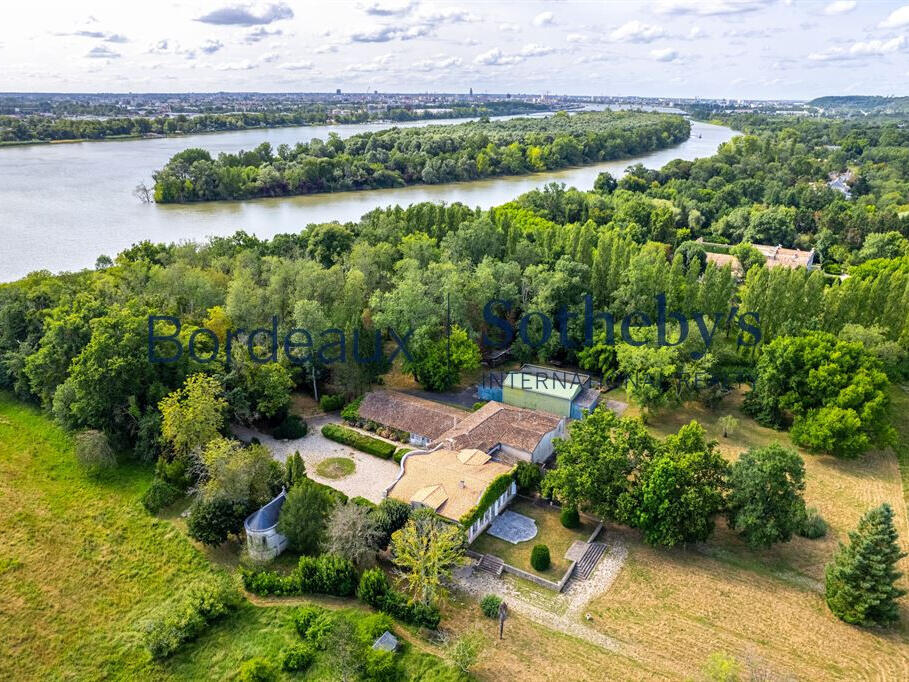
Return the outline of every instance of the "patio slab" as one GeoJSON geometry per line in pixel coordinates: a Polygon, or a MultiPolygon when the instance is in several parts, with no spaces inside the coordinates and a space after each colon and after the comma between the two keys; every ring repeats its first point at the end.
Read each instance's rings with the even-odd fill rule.
{"type": "Polygon", "coordinates": [[[536,521],[529,517],[510,510],[506,510],[494,519],[486,532],[490,535],[513,544],[524,542],[536,537],[538,532],[536,521]]]}

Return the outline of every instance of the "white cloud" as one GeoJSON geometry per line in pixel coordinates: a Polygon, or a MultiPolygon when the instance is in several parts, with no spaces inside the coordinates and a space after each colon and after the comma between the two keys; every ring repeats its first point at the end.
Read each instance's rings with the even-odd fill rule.
{"type": "Polygon", "coordinates": [[[270,52],[264,54],[259,57],[259,60],[264,63],[269,63],[277,61],[280,57],[280,54],[275,52],[270,52]]]}
{"type": "Polygon", "coordinates": [[[554,48],[540,45],[538,44],[532,43],[524,46],[521,50],[521,55],[529,57],[543,56],[554,52],[554,48]]]}
{"type": "Polygon", "coordinates": [[[712,15],[736,14],[760,10],[768,4],[767,0],[658,0],[654,6],[654,12],[658,14],[668,14],[672,15],[689,14],[706,16],[712,15]]]}
{"type": "Polygon", "coordinates": [[[243,60],[237,62],[223,63],[215,66],[214,68],[219,71],[241,71],[255,69],[258,65],[248,60],[243,60]]]}
{"type": "Polygon", "coordinates": [[[326,44],[313,48],[313,53],[318,54],[334,53],[338,51],[338,45],[326,44]]]}
{"type": "Polygon", "coordinates": [[[91,49],[85,56],[89,58],[108,58],[108,59],[121,57],[120,54],[104,46],[98,46],[91,49]]]}
{"type": "Polygon", "coordinates": [[[299,61],[295,62],[290,62],[282,63],[278,68],[285,70],[289,70],[293,71],[300,70],[308,70],[314,67],[313,62],[309,61],[299,61]]]}
{"type": "Polygon", "coordinates": [[[503,23],[499,25],[499,30],[503,32],[514,32],[516,33],[521,31],[521,27],[517,24],[511,23],[503,23]]]}
{"type": "Polygon", "coordinates": [[[549,11],[545,11],[538,14],[533,18],[532,22],[534,26],[540,27],[545,25],[549,25],[554,23],[554,16],[553,12],[549,11]]]}
{"type": "Polygon", "coordinates": [[[570,33],[566,35],[566,41],[570,43],[583,43],[587,41],[587,39],[585,35],[578,33],[570,33]]]}
{"type": "Polygon", "coordinates": [[[674,61],[678,58],[678,54],[676,50],[669,48],[665,48],[661,49],[655,49],[650,51],[650,54],[655,60],[663,62],[670,62],[674,61]]]}
{"type": "Polygon", "coordinates": [[[825,6],[823,12],[827,15],[835,15],[847,13],[855,9],[857,2],[854,0],[836,0],[825,6]]]}
{"type": "Polygon", "coordinates": [[[879,25],[881,28],[898,28],[909,25],[909,5],[905,5],[895,10],[884,20],[879,25]]]}
{"type": "Polygon", "coordinates": [[[898,52],[906,48],[907,40],[905,36],[900,36],[887,40],[873,40],[857,42],[847,48],[834,47],[822,52],[810,53],[808,59],[814,61],[832,61],[858,59],[866,57],[882,56],[898,52]]]}
{"type": "Polygon", "coordinates": [[[349,65],[346,70],[349,72],[358,72],[366,73],[379,71],[387,67],[388,65],[394,58],[394,54],[385,54],[376,57],[371,61],[363,63],[349,65]]]}
{"type": "Polygon", "coordinates": [[[409,13],[413,8],[415,3],[412,0],[398,1],[376,1],[363,6],[363,11],[369,15],[380,16],[401,16],[409,13]]]}
{"type": "Polygon", "coordinates": [[[516,55],[505,55],[500,48],[494,48],[486,52],[478,55],[474,59],[474,63],[481,65],[507,65],[519,63],[523,61],[523,57],[516,55]]]}
{"type": "Polygon", "coordinates": [[[416,70],[425,72],[446,69],[461,66],[463,60],[459,57],[450,57],[443,55],[438,55],[434,58],[415,62],[410,67],[416,70]]]}
{"type": "Polygon", "coordinates": [[[647,43],[664,36],[666,31],[661,27],[647,24],[637,20],[631,20],[612,31],[609,36],[611,40],[619,42],[647,43]]]}
{"type": "Polygon", "coordinates": [[[229,6],[217,9],[196,19],[199,22],[216,25],[232,25],[245,26],[266,25],[277,21],[294,18],[294,12],[289,6],[282,2],[256,7],[248,5],[239,5],[229,6]]]}
{"type": "Polygon", "coordinates": [[[200,51],[206,54],[212,54],[223,48],[223,43],[218,40],[208,40],[199,47],[200,51]]]}

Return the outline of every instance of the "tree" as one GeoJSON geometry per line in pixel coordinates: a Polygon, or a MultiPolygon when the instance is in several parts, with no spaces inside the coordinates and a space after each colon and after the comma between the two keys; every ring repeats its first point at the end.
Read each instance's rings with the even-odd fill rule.
{"type": "Polygon", "coordinates": [[[643,532],[645,540],[650,544],[667,546],[706,540],[714,528],[714,518],[724,507],[724,494],[728,465],[717,451],[715,441],[707,441],[703,428],[693,420],[676,434],[667,437],[663,451],[642,467],[640,485],[635,491],[636,502],[626,512],[643,532]]]}
{"type": "Polygon", "coordinates": [[[272,456],[269,450],[261,444],[254,444],[244,447],[242,443],[224,438],[217,438],[207,445],[202,454],[202,462],[204,469],[202,476],[204,483],[202,489],[204,496],[208,499],[220,497],[242,505],[252,511],[270,501],[280,489],[283,481],[282,467],[272,456]]]}
{"type": "Polygon", "coordinates": [[[752,449],[744,453],[732,467],[729,482],[730,493],[727,502],[727,514],[730,527],[738,532],[752,548],[766,548],[776,542],[787,542],[800,528],[807,513],[802,495],[805,487],[804,478],[804,463],[796,451],[774,444],[763,448],[752,449]]]}
{"type": "Polygon", "coordinates": [[[291,454],[285,462],[284,486],[289,489],[301,481],[306,475],[305,464],[298,450],[291,454]]]}
{"type": "Polygon", "coordinates": [[[372,513],[374,519],[381,534],[377,541],[378,547],[383,548],[387,547],[393,533],[403,527],[410,518],[412,510],[409,504],[387,497],[378,506],[372,513]]]}
{"type": "Polygon", "coordinates": [[[758,363],[755,387],[746,396],[744,408],[762,424],[777,427],[785,426],[789,416],[793,414],[791,436],[793,442],[812,450],[850,457],[858,456],[872,445],[885,445],[893,439],[893,431],[888,418],[887,378],[876,358],[858,343],[841,341],[829,333],[809,332],[799,336],[780,336],[765,346],[758,363]]]}
{"type": "Polygon", "coordinates": [[[199,451],[209,442],[218,437],[224,425],[227,402],[221,397],[222,387],[216,378],[201,374],[196,374],[187,378],[182,388],[175,391],[160,401],[159,406],[162,417],[162,435],[171,446],[176,454],[183,456],[199,451]]]}
{"type": "Polygon", "coordinates": [[[612,175],[608,172],[600,172],[598,175],[594,183],[594,189],[605,194],[610,194],[615,191],[618,183],[612,175]]]}
{"type": "Polygon", "coordinates": [[[242,529],[243,521],[251,511],[247,505],[242,501],[231,500],[223,496],[207,497],[200,498],[192,505],[187,522],[187,529],[190,536],[206,545],[218,546],[228,539],[229,534],[238,534],[242,529]]]}
{"type": "Polygon", "coordinates": [[[354,503],[349,503],[334,507],[327,523],[327,534],[326,551],[348,559],[361,568],[371,563],[374,559],[382,533],[368,508],[354,503]]]}
{"type": "Polygon", "coordinates": [[[436,341],[427,342],[414,352],[416,356],[413,362],[405,360],[404,369],[412,373],[415,379],[429,390],[442,392],[449,389],[459,381],[461,372],[475,369],[480,366],[480,353],[477,344],[471,340],[464,329],[455,325],[451,330],[450,338],[443,337],[436,341]]]}
{"type": "Polygon", "coordinates": [[[332,508],[332,500],[329,493],[320,485],[308,479],[303,479],[288,492],[279,516],[278,531],[286,537],[291,548],[299,553],[313,555],[318,554],[322,547],[325,537],[327,521],[332,508]]]}
{"type": "Polygon", "coordinates": [[[742,242],[732,247],[729,252],[733,256],[738,260],[742,268],[743,274],[747,275],[751,268],[757,266],[765,264],[766,258],[763,253],[748,242],[742,242]]]}
{"type": "Polygon", "coordinates": [[[886,503],[877,508],[870,510],[862,517],[856,530],[849,533],[849,545],[840,544],[839,549],[832,562],[827,565],[825,573],[826,581],[825,593],[828,606],[836,616],[848,623],[866,626],[891,624],[899,619],[897,600],[906,592],[895,584],[902,574],[896,570],[897,562],[907,555],[900,551],[897,532],[894,525],[892,508],[886,503]]]}
{"type": "Polygon", "coordinates": [[[544,492],[557,498],[564,506],[584,506],[601,517],[619,519],[623,499],[631,492],[632,474],[640,462],[648,460],[658,450],[658,444],[640,421],[618,417],[609,409],[602,407],[589,414],[582,420],[571,422],[567,439],[555,440],[556,467],[546,473],[542,488],[544,492]]]}
{"type": "Polygon", "coordinates": [[[433,513],[420,510],[402,528],[392,534],[391,549],[394,562],[413,598],[427,605],[435,604],[446,597],[444,582],[450,578],[453,567],[458,564],[463,554],[463,533],[458,527],[446,523],[433,513]]]}
{"type": "Polygon", "coordinates": [[[77,434],[75,438],[76,443],[75,450],[76,459],[85,470],[91,474],[96,474],[106,469],[112,468],[116,463],[116,457],[110,446],[107,436],[102,432],[95,430],[86,430],[77,434]]]}
{"type": "Polygon", "coordinates": [[[718,421],[718,423],[722,429],[722,433],[724,438],[728,437],[730,433],[734,433],[738,429],[739,421],[732,414],[722,415],[718,421]]]}

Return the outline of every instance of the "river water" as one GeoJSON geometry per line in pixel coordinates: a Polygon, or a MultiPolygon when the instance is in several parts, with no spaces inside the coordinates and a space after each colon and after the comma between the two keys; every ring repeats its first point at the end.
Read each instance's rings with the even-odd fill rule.
{"type": "MultiPolygon", "coordinates": [[[[507,202],[522,193],[554,181],[589,190],[598,174],[606,170],[618,177],[630,165],[638,162],[655,169],[676,158],[690,160],[712,155],[719,145],[736,135],[727,128],[693,121],[690,139],[674,147],[641,156],[588,166],[513,177],[503,177],[471,182],[239,201],[176,205],[141,204],[131,193],[141,180],[151,187],[151,173],[176,153],[190,146],[203,147],[214,154],[252,148],[266,140],[273,145],[292,144],[336,132],[343,137],[389,126],[380,124],[295,127],[140,140],[33,145],[0,149],[0,281],[11,281],[39,268],[57,271],[91,267],[100,254],[113,255],[139,241],[170,242],[230,234],[241,229],[263,238],[302,230],[308,223],[355,220],[375,207],[431,201],[462,202],[470,206],[486,208],[507,202]]],[[[399,125],[427,125],[422,121],[399,125]]]]}

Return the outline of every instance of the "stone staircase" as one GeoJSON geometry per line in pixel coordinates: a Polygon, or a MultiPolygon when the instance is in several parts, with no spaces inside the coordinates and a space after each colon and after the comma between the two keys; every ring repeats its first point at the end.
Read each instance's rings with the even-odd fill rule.
{"type": "Polygon", "coordinates": [[[573,577],[580,580],[587,580],[607,548],[606,544],[601,542],[592,542],[576,565],[573,577]]]}
{"type": "Polygon", "coordinates": [[[484,554],[477,565],[477,569],[494,575],[498,577],[502,575],[504,563],[502,559],[488,554],[484,554]]]}

